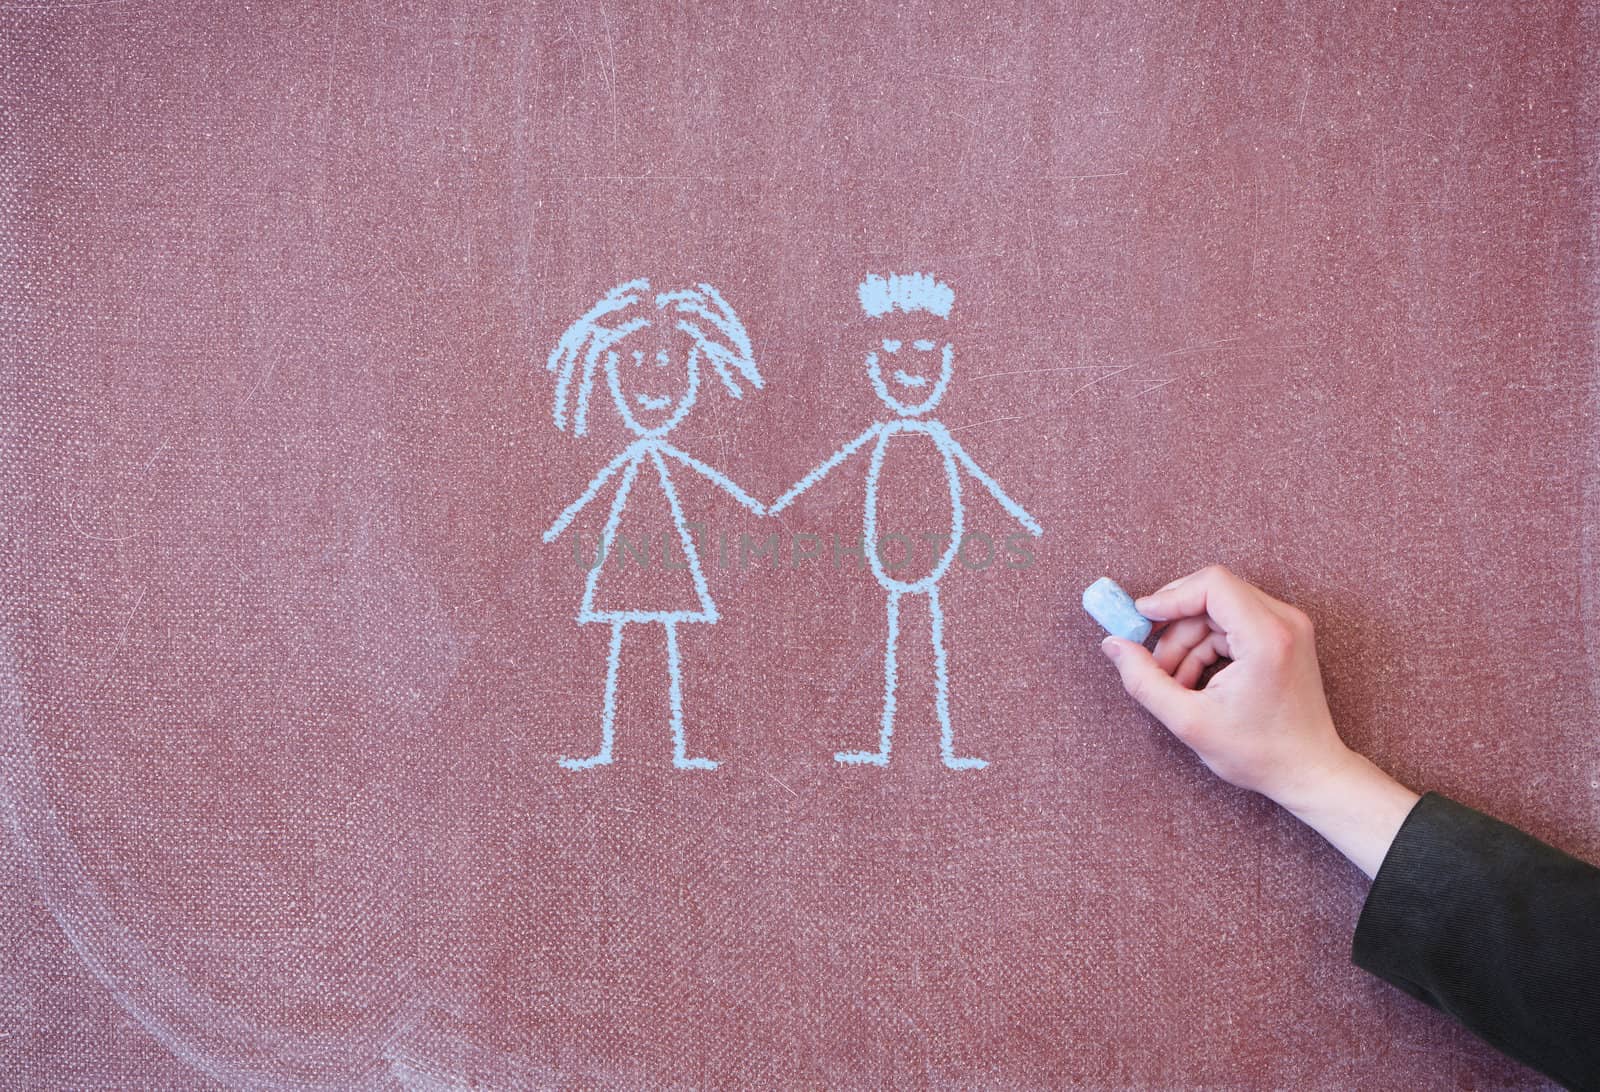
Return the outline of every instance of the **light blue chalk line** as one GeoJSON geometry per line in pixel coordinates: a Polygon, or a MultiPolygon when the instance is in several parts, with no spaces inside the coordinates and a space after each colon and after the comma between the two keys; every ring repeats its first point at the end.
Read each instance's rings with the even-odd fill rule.
{"type": "MultiPolygon", "coordinates": [[[[656,301],[659,308],[673,303],[678,311],[700,317],[713,324],[726,338],[741,357],[753,361],[754,354],[747,332],[729,304],[712,285],[701,281],[695,290],[687,289],[658,294],[656,301]],[[715,313],[703,305],[702,299],[708,299],[719,309],[715,313]]],[[[751,376],[752,383],[760,388],[759,376],[751,376]]]]}
{"type": "Polygon", "coordinates": [[[600,324],[601,318],[640,302],[640,292],[648,292],[648,281],[641,279],[617,285],[565,331],[547,359],[547,370],[559,371],[553,404],[554,423],[559,430],[565,430],[568,398],[574,371],[582,359],[582,370],[573,418],[574,431],[579,435],[585,434],[587,405],[593,370],[600,353],[636,330],[649,325],[648,319],[635,318],[615,328],[600,324]]]}
{"type": "Polygon", "coordinates": [[[573,420],[575,434],[581,436],[587,434],[587,414],[595,367],[599,357],[603,352],[608,360],[608,367],[614,370],[617,355],[609,348],[637,330],[649,327],[649,320],[642,318],[634,318],[615,330],[597,330],[584,359],[573,420]]]}
{"type": "Polygon", "coordinates": [[[887,426],[879,421],[868,428],[803,477],[766,510],[769,515],[775,515],[818,482],[887,426]]]}
{"type": "MultiPolygon", "coordinates": [[[[667,646],[670,721],[674,739],[674,765],[683,769],[716,769],[715,760],[687,756],[683,726],[681,664],[676,628],[680,622],[715,622],[719,620],[688,524],[663,456],[670,456],[705,477],[755,514],[763,514],[763,506],[724,474],[662,441],[693,407],[699,390],[699,358],[702,353],[711,361],[730,397],[741,398],[741,378],[758,390],[764,385],[747,334],[735,311],[710,284],[655,295],[657,310],[671,309],[681,316],[675,326],[693,339],[685,360],[686,387],[675,409],[663,423],[647,430],[635,416],[622,388],[615,346],[635,331],[650,326],[649,318],[636,317],[611,328],[600,320],[637,303],[649,289],[649,280],[640,279],[617,285],[565,331],[546,363],[549,370],[558,372],[553,412],[557,428],[565,429],[572,382],[582,360],[571,416],[575,434],[585,434],[594,370],[602,361],[612,399],[626,427],[639,437],[595,476],[581,495],[561,513],[543,537],[548,544],[560,535],[620,468],[623,472],[602,531],[596,564],[589,569],[576,620],[581,624],[607,620],[612,626],[602,724],[602,749],[589,759],[560,759],[561,766],[576,771],[610,763],[614,738],[615,690],[625,625],[654,622],[662,624],[667,646]],[[670,509],[700,605],[700,611],[595,611],[597,584],[616,536],[625,505],[645,454],[649,454],[670,509]],[[699,319],[726,340],[720,342],[692,319],[699,319]]],[[[663,410],[672,403],[667,397],[636,393],[638,405],[646,410],[663,410]]]]}
{"type": "MultiPolygon", "coordinates": [[[[927,395],[921,402],[910,404],[903,402],[891,392],[882,374],[881,359],[876,351],[870,351],[866,358],[869,378],[879,399],[901,417],[917,417],[932,410],[942,399],[953,374],[953,347],[947,344],[942,349],[940,375],[927,395]]],[[[914,386],[925,386],[925,382],[914,386]]]]}
{"type": "MultiPolygon", "coordinates": [[[[600,562],[589,571],[577,619],[580,624],[609,620],[613,626],[611,647],[608,653],[606,695],[602,718],[602,740],[600,752],[586,759],[560,759],[562,767],[572,770],[583,770],[610,763],[614,738],[615,688],[624,626],[630,623],[659,622],[663,625],[667,644],[670,724],[674,740],[674,766],[683,769],[715,769],[718,763],[708,758],[688,757],[683,728],[681,688],[681,658],[678,651],[676,627],[679,622],[694,621],[716,622],[720,617],[712,597],[676,490],[662,456],[663,445],[657,440],[642,440],[629,447],[638,450],[627,466],[614,498],[600,541],[600,562]],[[602,613],[594,611],[594,598],[604,559],[612,548],[625,504],[646,453],[651,460],[665,494],[702,611],[610,611],[602,613]]],[[[598,491],[598,478],[589,492],[598,491]]]]}
{"type": "Polygon", "coordinates": [[[748,378],[756,389],[761,389],[763,381],[759,375],[744,368],[746,361],[718,343],[705,339],[704,333],[694,324],[686,320],[679,320],[678,327],[700,340],[701,345],[712,362],[729,395],[735,399],[742,399],[742,391],[732,372],[737,369],[748,378]]]}
{"type": "Polygon", "coordinates": [[[605,483],[619,468],[640,456],[647,441],[637,440],[630,444],[599,472],[579,497],[566,508],[543,534],[542,539],[547,544],[553,542],[588,504],[593,501],[605,483]]]}
{"type": "Polygon", "coordinates": [[[950,434],[942,423],[933,422],[943,437],[943,441],[961,462],[966,469],[1015,520],[1034,537],[1042,536],[1042,528],[1026,510],[1006,494],[996,481],[983,470],[950,434]]]}
{"type": "Polygon", "coordinates": [[[610,643],[608,655],[602,718],[602,739],[600,752],[585,759],[560,758],[559,764],[569,770],[584,770],[611,763],[614,737],[614,727],[616,704],[616,686],[624,623],[620,620],[612,622],[610,643]]]}
{"type": "MultiPolygon", "coordinates": [[[[687,559],[692,580],[703,606],[702,613],[707,615],[706,622],[713,623],[719,620],[720,615],[710,595],[707,583],[675,488],[672,483],[659,446],[654,444],[649,452],[655,464],[661,484],[667,498],[671,515],[687,559]]],[[[694,620],[694,612],[677,611],[666,615],[665,620],[671,623],[694,620]]],[[[660,616],[652,615],[652,620],[660,616]]]]}
{"type": "MultiPolygon", "coordinates": [[[[956,755],[950,709],[948,660],[944,640],[944,617],[937,586],[960,549],[964,519],[961,470],[971,474],[1016,522],[1034,536],[1042,535],[1042,527],[985,472],[939,420],[920,418],[940,403],[953,374],[953,347],[947,343],[942,348],[940,374],[923,400],[911,406],[897,399],[885,382],[878,351],[867,353],[868,375],[877,396],[900,420],[877,422],[808,473],[768,508],[769,514],[778,514],[870,440],[876,438],[867,469],[863,525],[872,573],[888,594],[886,606],[885,682],[878,751],[836,751],[835,760],[845,764],[886,766],[889,762],[896,709],[900,599],[907,594],[928,595],[941,757],[948,769],[984,769],[988,764],[985,759],[956,755]],[[944,553],[928,575],[915,582],[898,581],[884,569],[877,542],[878,485],[889,437],[900,432],[919,432],[931,438],[943,459],[952,512],[952,532],[944,553]]],[[[880,316],[893,311],[924,311],[947,318],[955,296],[952,289],[927,274],[868,275],[857,289],[861,304],[868,316],[880,316]]],[[[929,378],[901,370],[892,376],[901,387],[924,388],[929,378]]],[[[937,346],[925,337],[912,342],[913,349],[927,353],[937,346]]],[[[883,351],[895,355],[903,346],[897,340],[883,339],[883,351]]]]}
{"type": "Polygon", "coordinates": [[[589,346],[590,339],[604,335],[608,328],[599,325],[599,318],[639,302],[639,292],[648,292],[649,284],[644,278],[616,285],[583,315],[565,330],[547,358],[547,370],[558,373],[553,406],[554,423],[559,430],[565,430],[567,395],[575,368],[580,357],[584,358],[586,374],[592,369],[594,358],[589,346]]]}
{"type": "Polygon", "coordinates": [[[961,482],[955,459],[948,447],[955,442],[946,433],[942,441],[936,422],[902,420],[882,425],[872,452],[866,476],[866,492],[863,529],[868,551],[869,568],[882,587],[889,592],[918,594],[929,592],[945,574],[959,549],[964,521],[961,482]],[[879,480],[890,437],[901,432],[925,434],[934,442],[943,462],[952,509],[951,534],[939,562],[920,580],[910,583],[895,579],[884,569],[878,546],[877,500],[879,480]]]}
{"type": "Polygon", "coordinates": [[[944,619],[937,586],[928,591],[931,636],[934,656],[936,698],[935,705],[941,733],[941,757],[946,767],[954,770],[985,769],[989,762],[978,757],[956,756],[954,752],[954,735],[949,706],[949,687],[946,652],[943,637],[944,619]]]}
{"type": "Polygon", "coordinates": [[[678,328],[691,335],[711,360],[730,396],[736,399],[743,398],[735,371],[756,389],[762,389],[764,381],[754,363],[754,354],[747,332],[732,308],[712,285],[702,282],[696,288],[658,294],[656,301],[658,308],[672,305],[677,312],[702,318],[718,330],[732,347],[712,339],[696,324],[686,319],[678,320],[678,328]],[[703,300],[708,300],[717,307],[715,312],[706,306],[703,300]]]}
{"type": "Polygon", "coordinates": [[[601,621],[613,621],[611,617],[596,614],[593,609],[593,600],[601,573],[608,558],[625,503],[635,480],[646,449],[641,445],[639,450],[628,464],[613,499],[600,539],[597,563],[589,569],[585,581],[585,588],[576,619],[580,624],[601,621]]]}
{"type": "Polygon", "coordinates": [[[949,710],[947,658],[943,640],[943,616],[936,587],[959,550],[964,519],[961,483],[954,450],[960,447],[938,422],[900,420],[882,427],[867,470],[867,495],[864,506],[864,537],[870,550],[869,563],[875,577],[888,593],[885,662],[885,691],[880,723],[879,751],[837,752],[836,761],[848,764],[888,765],[891,752],[894,717],[896,713],[897,656],[900,599],[907,594],[926,594],[929,599],[931,638],[934,661],[937,718],[939,722],[942,760],[948,769],[984,769],[988,763],[980,758],[960,757],[954,754],[954,733],[949,710]],[[952,510],[952,530],[944,553],[928,575],[913,583],[896,580],[884,570],[877,546],[877,494],[882,465],[890,437],[899,432],[920,432],[934,441],[944,463],[952,510]]]}
{"type": "Polygon", "coordinates": [[[879,747],[877,751],[841,751],[835,753],[835,760],[843,764],[888,766],[896,703],[898,625],[900,592],[891,590],[888,597],[887,608],[888,633],[885,647],[884,670],[884,692],[880,723],[879,747]]]}
{"type": "Polygon", "coordinates": [[[758,515],[766,514],[764,506],[751,496],[725,475],[699,460],[669,444],[662,443],[653,449],[661,454],[677,460],[700,474],[712,483],[722,489],[752,513],[758,515]]]}
{"type": "Polygon", "coordinates": [[[870,439],[876,437],[867,470],[863,525],[872,573],[888,594],[886,608],[885,682],[878,751],[841,751],[834,754],[837,762],[854,765],[887,765],[891,752],[896,703],[900,600],[906,594],[923,594],[929,597],[936,698],[943,763],[952,770],[982,769],[988,766],[987,760],[955,754],[953,725],[950,712],[948,658],[944,640],[944,618],[937,588],[959,551],[965,517],[961,468],[977,479],[1014,519],[1035,535],[1042,533],[1037,523],[982,470],[940,421],[904,420],[877,423],[834,453],[769,508],[775,514],[824,477],[870,439]],[[942,557],[927,575],[915,582],[899,581],[885,571],[878,550],[877,500],[882,468],[890,437],[900,432],[925,434],[934,443],[944,463],[952,511],[952,531],[942,557]]]}
{"type": "Polygon", "coordinates": [[[858,298],[865,313],[871,317],[879,317],[895,309],[905,312],[926,311],[947,319],[954,300],[953,289],[925,273],[891,274],[886,278],[875,274],[868,275],[858,287],[858,298]]]}
{"type": "Polygon", "coordinates": [[[681,769],[713,770],[717,768],[718,762],[704,757],[688,757],[683,726],[681,691],[681,663],[677,640],[676,623],[668,621],[664,624],[666,639],[669,682],[669,699],[670,717],[674,743],[674,767],[681,769]]]}
{"type": "Polygon", "coordinates": [[[699,370],[697,364],[698,348],[692,347],[686,358],[686,387],[673,413],[659,425],[647,430],[634,416],[623,393],[618,368],[618,358],[616,352],[608,352],[605,367],[606,378],[616,407],[626,426],[637,435],[647,438],[656,438],[666,435],[684,419],[696,401],[699,388],[699,370]]]}
{"type": "Polygon", "coordinates": [[[640,453],[629,466],[613,500],[607,522],[601,533],[597,563],[589,570],[577,620],[581,624],[619,619],[634,623],[695,621],[713,623],[721,618],[711,595],[675,488],[660,453],[661,444],[656,439],[639,442],[640,453]],[[650,457],[668,502],[670,511],[701,606],[701,611],[595,611],[593,601],[605,559],[612,549],[623,509],[641,463],[646,455],[650,457]]]}

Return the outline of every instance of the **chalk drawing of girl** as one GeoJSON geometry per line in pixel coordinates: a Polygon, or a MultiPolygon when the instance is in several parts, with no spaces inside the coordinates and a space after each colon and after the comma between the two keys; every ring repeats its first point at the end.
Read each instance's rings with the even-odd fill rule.
{"type": "Polygon", "coordinates": [[[687,755],[684,733],[677,626],[687,623],[715,623],[718,619],[671,474],[672,463],[697,472],[757,515],[765,508],[724,475],[668,443],[665,437],[687,416],[699,393],[702,369],[707,363],[731,398],[742,398],[742,383],[760,390],[762,382],[744,326],[720,294],[709,284],[651,295],[649,281],[640,278],[614,287],[562,335],[547,364],[557,376],[552,408],[557,429],[584,436],[596,372],[602,373],[614,407],[636,439],[606,465],[542,536],[552,543],[613,478],[620,475],[601,537],[596,563],[588,571],[577,623],[608,623],[611,629],[598,753],[582,759],[562,758],[559,764],[573,771],[612,763],[618,668],[624,634],[629,626],[660,625],[665,641],[675,768],[715,770],[715,760],[687,755]],[[638,546],[641,534],[621,538],[624,549],[614,550],[631,496],[634,510],[648,509],[668,515],[681,552],[675,563],[666,563],[668,533],[661,534],[663,558],[649,573],[656,586],[644,586],[639,558],[629,556],[628,537],[638,546]]]}

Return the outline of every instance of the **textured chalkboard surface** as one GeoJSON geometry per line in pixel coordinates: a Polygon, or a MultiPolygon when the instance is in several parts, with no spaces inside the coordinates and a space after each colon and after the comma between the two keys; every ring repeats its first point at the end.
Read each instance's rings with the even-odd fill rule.
{"type": "Polygon", "coordinates": [[[1441,789],[1590,859],[1600,856],[1600,744],[1596,729],[1595,14],[1567,4],[1039,5],[165,4],[0,5],[0,486],[2,490],[0,1069],[14,1088],[736,1086],[1537,1087],[1541,1082],[1347,961],[1366,881],[1290,817],[1217,781],[1121,695],[1077,598],[1105,573],[1137,592],[1218,559],[1314,615],[1335,713],[1348,739],[1415,787],[1441,789]],[[613,492],[545,534],[614,458],[632,452],[627,519],[657,531],[691,521],[700,576],[655,564],[586,599],[584,557],[605,533],[613,492]],[[873,478],[881,527],[908,536],[899,592],[851,555],[873,478]],[[664,447],[634,444],[609,385],[643,414],[680,395],[694,344],[699,392],[664,447]],[[573,325],[635,280],[627,335],[573,325]],[[970,549],[926,584],[949,521],[955,479],[970,549]],[[890,601],[898,634],[892,752],[881,752],[890,601]],[[937,409],[902,418],[879,392],[928,393],[951,349],[937,409]],[[774,501],[863,432],[864,444],[774,515],[774,501]],[[613,646],[612,761],[597,757],[613,646]]]}

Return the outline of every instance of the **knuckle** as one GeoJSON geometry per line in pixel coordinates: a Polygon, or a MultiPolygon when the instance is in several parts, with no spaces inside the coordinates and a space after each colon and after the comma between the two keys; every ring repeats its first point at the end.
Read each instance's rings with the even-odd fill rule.
{"type": "Polygon", "coordinates": [[[1295,643],[1295,634],[1290,623],[1275,619],[1264,625],[1261,635],[1262,651],[1268,657],[1276,661],[1286,660],[1292,651],[1295,643]]]}
{"type": "Polygon", "coordinates": [[[1192,712],[1187,711],[1173,715],[1165,722],[1168,729],[1172,734],[1181,740],[1188,742],[1196,738],[1203,731],[1203,721],[1192,712]]]}

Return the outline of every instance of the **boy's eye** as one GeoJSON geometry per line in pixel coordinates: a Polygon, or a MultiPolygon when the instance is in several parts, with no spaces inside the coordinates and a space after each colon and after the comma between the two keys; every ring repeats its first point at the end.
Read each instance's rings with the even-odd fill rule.
{"type": "Polygon", "coordinates": [[[899,340],[885,339],[882,344],[885,351],[892,354],[897,352],[900,348],[902,343],[899,340]]]}
{"type": "Polygon", "coordinates": [[[924,339],[920,339],[914,342],[914,348],[920,351],[932,351],[936,346],[932,340],[924,339]]]}
{"type": "Polygon", "coordinates": [[[636,366],[642,366],[643,362],[643,352],[640,350],[634,350],[632,354],[633,360],[636,366]]]}
{"type": "Polygon", "coordinates": [[[666,367],[670,364],[668,353],[664,350],[659,350],[656,355],[656,365],[659,367],[666,367]]]}

